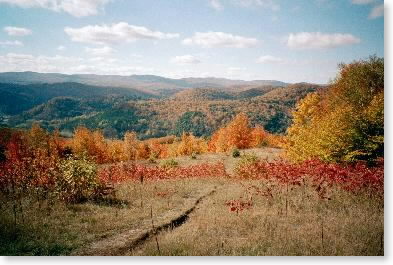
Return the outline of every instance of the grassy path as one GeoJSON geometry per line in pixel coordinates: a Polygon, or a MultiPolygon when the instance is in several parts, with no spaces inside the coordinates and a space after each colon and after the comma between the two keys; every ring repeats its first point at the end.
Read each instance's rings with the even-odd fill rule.
{"type": "Polygon", "coordinates": [[[152,211],[152,220],[145,220],[138,229],[132,229],[105,239],[95,242],[89,246],[78,250],[71,254],[76,255],[89,255],[93,256],[102,255],[122,255],[128,251],[132,250],[143,243],[148,239],[165,229],[172,229],[181,225],[186,222],[190,215],[201,201],[208,196],[212,195],[217,189],[210,190],[205,190],[200,192],[204,194],[197,198],[189,198],[184,202],[185,207],[182,209],[175,209],[167,211],[166,213],[160,216],[154,216],[152,211]]]}
{"type": "Polygon", "coordinates": [[[155,240],[150,240],[132,250],[125,253],[125,255],[227,255],[312,255],[350,255],[373,256],[383,255],[384,251],[383,240],[384,233],[383,206],[380,202],[361,195],[355,195],[339,190],[332,192],[332,201],[320,201],[312,188],[295,188],[290,190],[288,196],[288,210],[285,206],[286,190],[279,187],[271,187],[273,191],[273,198],[253,194],[251,206],[237,213],[230,210],[226,203],[231,200],[248,201],[250,193],[244,192],[250,187],[257,187],[262,190],[267,187],[259,181],[227,181],[217,192],[203,200],[191,214],[189,220],[177,229],[165,231],[157,235],[157,239],[160,249],[158,253],[155,240]]]}

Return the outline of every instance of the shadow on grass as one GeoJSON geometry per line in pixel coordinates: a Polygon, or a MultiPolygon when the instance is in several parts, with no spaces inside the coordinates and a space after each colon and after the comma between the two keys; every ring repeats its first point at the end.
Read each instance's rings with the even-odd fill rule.
{"type": "Polygon", "coordinates": [[[9,224],[1,223],[0,226],[0,256],[53,256],[64,255],[72,252],[73,246],[67,244],[63,244],[59,242],[55,242],[52,240],[44,240],[49,237],[45,233],[47,232],[42,229],[33,229],[27,225],[19,224],[18,227],[9,224]]]}
{"type": "Polygon", "coordinates": [[[123,200],[111,197],[105,198],[105,197],[103,198],[95,198],[94,200],[90,200],[89,202],[102,206],[110,207],[123,208],[124,208],[130,205],[130,202],[126,200],[123,200]]]}

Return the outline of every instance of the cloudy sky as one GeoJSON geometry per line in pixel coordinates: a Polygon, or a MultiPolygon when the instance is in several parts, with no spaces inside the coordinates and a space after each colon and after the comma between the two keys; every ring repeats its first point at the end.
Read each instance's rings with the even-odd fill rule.
{"type": "Polygon", "coordinates": [[[337,71],[337,64],[367,57],[373,54],[384,56],[384,15],[383,0],[186,0],[0,0],[0,72],[13,71],[26,71],[72,73],[117,74],[123,75],[140,74],[151,74],[177,78],[186,77],[205,77],[210,76],[249,80],[262,79],[272,79],[290,82],[309,82],[326,83],[334,77],[337,71]]]}

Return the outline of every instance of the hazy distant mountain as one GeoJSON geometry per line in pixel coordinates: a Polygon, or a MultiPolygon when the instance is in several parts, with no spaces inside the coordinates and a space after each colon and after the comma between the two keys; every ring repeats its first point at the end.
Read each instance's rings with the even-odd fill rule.
{"type": "Polygon", "coordinates": [[[215,100],[231,100],[236,99],[235,95],[233,93],[227,92],[222,89],[212,88],[200,88],[196,89],[187,89],[175,94],[171,97],[171,99],[187,101],[192,100],[196,101],[215,100]]]}
{"type": "Polygon", "coordinates": [[[3,73],[0,73],[0,83],[27,84],[47,83],[51,84],[55,83],[74,82],[91,85],[100,86],[105,86],[129,88],[135,89],[150,93],[160,94],[167,94],[169,93],[162,90],[171,90],[178,91],[182,89],[193,88],[204,88],[208,87],[213,88],[226,88],[240,86],[263,86],[268,85],[277,87],[289,85],[288,84],[280,81],[270,80],[258,80],[252,81],[234,80],[222,78],[215,78],[211,77],[205,78],[190,78],[174,79],[151,75],[132,75],[128,76],[112,75],[77,74],[71,75],[52,73],[19,72],[7,72],[3,73]]]}
{"type": "MultiPolygon", "coordinates": [[[[185,100],[195,100],[193,101],[202,100],[227,100],[246,99],[261,96],[267,94],[272,91],[277,90],[282,90],[286,91],[286,88],[294,85],[291,85],[283,87],[279,87],[268,85],[258,86],[255,87],[251,86],[241,87],[237,86],[234,88],[227,89],[229,88],[198,88],[183,90],[171,96],[172,99],[185,100]]],[[[310,84],[307,85],[310,86],[310,84]]]]}
{"type": "Polygon", "coordinates": [[[65,83],[54,83],[50,84],[46,83],[22,84],[8,83],[0,83],[0,112],[7,114],[16,114],[29,109],[33,107],[46,102],[51,99],[58,97],[72,97],[82,99],[91,99],[103,97],[120,96],[137,99],[145,99],[155,97],[154,95],[137,90],[128,88],[96,86],[89,85],[71,82],[67,82],[65,83]]]}
{"type": "Polygon", "coordinates": [[[286,86],[289,84],[287,83],[275,80],[256,80],[250,81],[238,80],[234,80],[222,78],[207,77],[209,78],[184,78],[180,80],[184,80],[191,85],[189,86],[192,87],[211,87],[222,88],[226,87],[247,86],[264,86],[268,85],[277,87],[282,86],[286,86]]]}

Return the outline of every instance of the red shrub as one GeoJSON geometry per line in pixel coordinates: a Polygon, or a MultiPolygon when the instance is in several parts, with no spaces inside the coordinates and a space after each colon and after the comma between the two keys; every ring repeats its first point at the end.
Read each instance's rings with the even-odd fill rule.
{"type": "Polygon", "coordinates": [[[285,184],[298,185],[302,185],[304,178],[309,178],[315,186],[319,189],[324,185],[331,187],[333,185],[339,185],[346,190],[355,192],[364,189],[370,189],[375,192],[383,194],[384,180],[384,173],[383,158],[373,167],[368,167],[364,162],[359,162],[352,164],[339,164],[323,162],[319,160],[310,160],[297,164],[293,164],[283,161],[276,161],[274,162],[260,161],[237,168],[237,177],[244,179],[260,179],[275,180],[285,184]]]}
{"type": "Polygon", "coordinates": [[[211,164],[202,164],[185,167],[178,167],[166,169],[158,166],[149,166],[134,164],[123,164],[121,163],[101,169],[98,174],[100,179],[104,182],[115,183],[119,183],[130,180],[136,181],[168,179],[191,178],[221,177],[226,175],[225,168],[223,163],[211,164]]]}
{"type": "Polygon", "coordinates": [[[244,201],[240,199],[236,200],[230,200],[225,203],[229,208],[230,211],[233,212],[239,213],[239,212],[252,207],[252,201],[249,200],[245,201],[244,201]]]}

